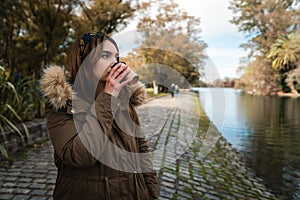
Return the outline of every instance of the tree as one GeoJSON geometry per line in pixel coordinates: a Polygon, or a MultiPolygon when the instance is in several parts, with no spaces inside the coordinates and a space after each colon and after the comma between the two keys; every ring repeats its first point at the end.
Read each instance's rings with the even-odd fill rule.
{"type": "Polygon", "coordinates": [[[91,31],[104,31],[109,34],[127,25],[128,21],[136,10],[145,8],[139,5],[139,0],[118,1],[116,0],[90,0],[86,1],[74,0],[67,1],[55,0],[47,0],[43,1],[33,0],[27,0],[23,1],[17,0],[3,0],[0,4],[0,56],[9,66],[12,72],[21,72],[26,75],[39,72],[41,66],[53,63],[64,65],[68,51],[72,42],[86,32],[91,31]]]}
{"type": "Polygon", "coordinates": [[[270,60],[265,58],[266,57],[259,56],[261,57],[257,57],[254,61],[250,62],[248,66],[245,70],[245,74],[242,75],[239,82],[239,86],[248,93],[262,95],[274,95],[280,90],[279,85],[275,71],[270,67],[270,60]]]}
{"type": "Polygon", "coordinates": [[[251,49],[253,54],[257,51],[263,55],[265,55],[269,50],[271,46],[277,38],[281,35],[292,32],[298,29],[300,24],[299,17],[299,11],[298,6],[300,2],[297,0],[287,0],[283,1],[273,0],[231,0],[230,3],[229,9],[232,10],[235,15],[230,22],[238,26],[239,31],[248,34],[250,40],[248,44],[244,44],[244,47],[251,49]]]}
{"type": "Polygon", "coordinates": [[[297,64],[300,60],[300,35],[298,34],[290,33],[292,34],[284,35],[280,36],[271,47],[268,57],[272,60],[272,67],[281,75],[279,76],[283,78],[284,79],[280,81],[284,84],[287,82],[293,94],[298,92],[295,88],[294,82],[298,82],[298,70],[295,71],[295,69],[292,73],[288,73],[297,67],[297,64]],[[286,81],[283,80],[286,78],[286,81]]]}
{"type": "MultiPolygon", "coordinates": [[[[250,50],[248,57],[250,61],[246,67],[245,73],[241,79],[241,84],[250,91],[254,93],[265,94],[273,94],[278,88],[279,83],[283,89],[283,75],[277,73],[273,70],[271,62],[266,60],[267,57],[273,45],[278,38],[284,35],[294,32],[299,29],[300,21],[300,8],[299,10],[300,0],[287,0],[283,1],[273,0],[231,0],[229,9],[231,9],[235,15],[230,22],[237,25],[240,32],[244,32],[248,35],[249,41],[245,44],[240,45],[243,47],[250,50]],[[278,80],[278,83],[274,84],[274,80],[278,80]]],[[[280,61],[278,59],[272,63],[280,61]]]]}
{"type": "Polygon", "coordinates": [[[14,72],[15,68],[16,46],[17,41],[17,37],[20,32],[21,23],[19,22],[23,21],[24,17],[21,2],[20,0],[2,0],[0,3],[0,58],[8,65],[11,72],[14,72]]]}
{"type": "Polygon", "coordinates": [[[300,89],[300,62],[298,65],[299,67],[295,69],[288,72],[287,73],[287,78],[285,79],[286,83],[290,86],[291,90],[292,93],[297,94],[300,89]]]}
{"type": "MultiPolygon", "coordinates": [[[[199,71],[205,57],[204,50],[206,48],[206,44],[200,39],[199,33],[201,32],[200,25],[200,19],[188,15],[185,11],[181,10],[177,4],[172,1],[169,3],[161,3],[153,7],[158,7],[157,14],[154,18],[148,14],[151,12],[144,12],[144,16],[142,16],[137,26],[138,31],[142,33],[142,39],[140,47],[141,51],[140,52],[146,63],[157,63],[147,68],[149,76],[154,73],[163,73],[161,68],[157,65],[163,65],[171,67],[181,73],[192,85],[199,85],[200,74],[199,71]]],[[[170,75],[167,71],[164,78],[170,80],[175,77],[170,77],[170,75]]]]}
{"type": "Polygon", "coordinates": [[[296,64],[299,59],[300,61],[300,35],[298,34],[290,33],[292,34],[284,35],[280,36],[271,47],[268,57],[272,60],[272,67],[276,70],[282,72],[286,72],[296,68],[296,64]]]}
{"type": "MultiPolygon", "coordinates": [[[[27,20],[24,28],[22,40],[27,40],[33,51],[35,55],[39,55],[37,52],[41,52],[40,55],[42,58],[37,58],[43,61],[37,65],[27,67],[35,69],[32,71],[39,71],[40,67],[51,63],[56,61],[56,56],[60,54],[62,47],[68,36],[70,27],[70,22],[72,18],[72,14],[73,9],[76,4],[76,0],[67,1],[49,0],[42,1],[32,0],[28,0],[23,2],[24,7],[27,11],[26,14],[27,20]]],[[[30,57],[31,60],[36,58],[30,57]]]]}
{"type": "Polygon", "coordinates": [[[81,15],[77,17],[77,22],[82,26],[75,30],[78,32],[77,34],[81,35],[88,30],[95,31],[103,31],[109,34],[113,32],[123,28],[127,26],[129,18],[133,17],[135,12],[141,9],[144,9],[144,7],[141,7],[138,0],[129,0],[125,1],[111,0],[94,0],[92,1],[86,1],[86,3],[79,1],[81,9],[81,15]]]}

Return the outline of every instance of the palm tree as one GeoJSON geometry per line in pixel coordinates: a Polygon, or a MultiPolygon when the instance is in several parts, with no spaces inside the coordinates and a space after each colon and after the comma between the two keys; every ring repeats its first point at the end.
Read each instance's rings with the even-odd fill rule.
{"type": "MultiPolygon", "coordinates": [[[[272,68],[279,72],[280,75],[282,75],[296,68],[297,68],[297,63],[300,59],[300,34],[292,33],[289,34],[280,36],[271,47],[268,56],[272,61],[272,68]]],[[[289,82],[289,85],[293,93],[297,93],[293,82],[289,82]]]]}

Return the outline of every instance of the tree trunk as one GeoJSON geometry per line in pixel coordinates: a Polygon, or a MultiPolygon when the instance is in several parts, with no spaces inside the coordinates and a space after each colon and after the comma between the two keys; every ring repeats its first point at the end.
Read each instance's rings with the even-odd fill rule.
{"type": "Polygon", "coordinates": [[[293,94],[298,94],[298,92],[295,88],[295,86],[292,80],[289,85],[290,85],[291,91],[293,94]]]}

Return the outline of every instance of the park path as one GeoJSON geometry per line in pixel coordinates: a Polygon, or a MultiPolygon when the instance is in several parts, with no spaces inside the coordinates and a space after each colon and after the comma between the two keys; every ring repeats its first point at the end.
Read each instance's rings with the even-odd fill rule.
{"type": "MultiPolygon", "coordinates": [[[[151,149],[153,153],[153,163],[158,175],[160,187],[159,192],[161,200],[172,199],[184,200],[185,199],[231,199],[276,199],[276,197],[270,193],[264,185],[262,180],[258,179],[251,170],[246,168],[240,156],[227,142],[219,133],[200,110],[199,102],[196,94],[188,91],[181,91],[178,97],[174,98],[167,96],[152,100],[138,108],[141,124],[148,140],[151,149]]],[[[0,168],[0,199],[19,200],[24,199],[52,199],[52,195],[56,177],[56,169],[53,163],[53,149],[50,142],[47,141],[29,150],[27,154],[19,158],[12,166],[0,168]]]]}

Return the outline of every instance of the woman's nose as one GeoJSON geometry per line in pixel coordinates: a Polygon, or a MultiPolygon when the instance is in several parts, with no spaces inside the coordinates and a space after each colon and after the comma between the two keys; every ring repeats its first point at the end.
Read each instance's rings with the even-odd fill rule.
{"type": "Polygon", "coordinates": [[[113,58],[112,61],[112,63],[114,63],[118,62],[118,59],[117,58],[113,58]]]}

